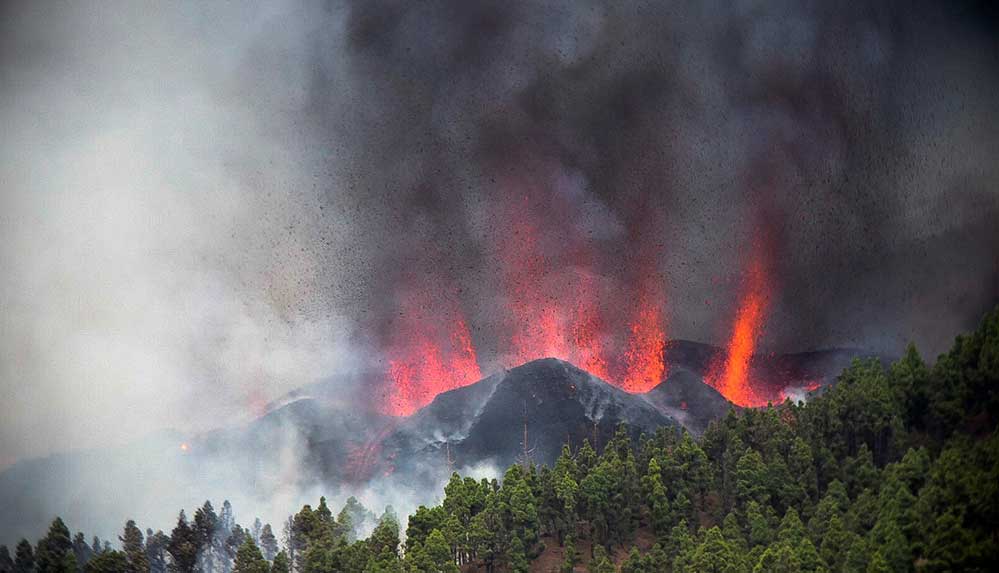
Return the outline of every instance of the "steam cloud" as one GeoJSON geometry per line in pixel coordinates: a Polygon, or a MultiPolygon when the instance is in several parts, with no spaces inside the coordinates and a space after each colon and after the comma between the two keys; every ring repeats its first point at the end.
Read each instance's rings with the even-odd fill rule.
{"type": "Polygon", "coordinates": [[[228,4],[105,2],[95,5],[24,2],[4,5],[0,25],[0,107],[5,143],[0,149],[0,301],[0,381],[5,399],[0,424],[0,466],[50,452],[131,442],[154,430],[173,427],[192,433],[244,419],[268,401],[325,375],[378,368],[399,311],[399,294],[415,282],[454,293],[468,317],[485,371],[501,362],[504,308],[499,247],[523,216],[536,228],[545,270],[535,278],[539,292],[557,292],[567,273],[581,268],[601,286],[603,308],[615,309],[635,297],[644,278],[661,287],[669,336],[722,343],[730,326],[750,240],[767,235],[774,300],[764,328],[764,349],[785,352],[845,344],[896,353],[909,339],[933,356],[999,296],[999,99],[995,21],[966,4],[708,2],[693,6],[661,2],[366,2],[228,4]]]}

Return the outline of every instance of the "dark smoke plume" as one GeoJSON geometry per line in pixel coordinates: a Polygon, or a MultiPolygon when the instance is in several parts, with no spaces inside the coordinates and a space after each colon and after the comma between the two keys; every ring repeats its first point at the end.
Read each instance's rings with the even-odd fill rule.
{"type": "Polygon", "coordinates": [[[773,307],[764,328],[764,347],[779,352],[849,344],[894,353],[912,338],[925,352],[939,352],[955,332],[968,328],[999,295],[999,170],[993,156],[999,145],[998,65],[994,29],[973,7],[926,3],[710,2],[693,6],[659,2],[364,2],[350,3],[342,17],[343,35],[316,37],[308,122],[317,135],[341,143],[328,147],[329,165],[340,177],[325,195],[334,212],[357,217],[359,235],[344,251],[351,266],[360,269],[354,287],[357,315],[384,329],[396,310],[391,304],[406,273],[435,274],[434,283],[457,285],[483,353],[496,352],[503,295],[495,249],[499,237],[516,231],[509,217],[525,211],[542,228],[538,246],[547,264],[536,288],[550,288],[567,268],[581,264],[573,248],[584,242],[592,251],[582,264],[621,297],[600,303],[613,309],[633,297],[642,274],[661,280],[669,336],[723,343],[736,303],[735,289],[754,235],[769,237],[773,307]]]}

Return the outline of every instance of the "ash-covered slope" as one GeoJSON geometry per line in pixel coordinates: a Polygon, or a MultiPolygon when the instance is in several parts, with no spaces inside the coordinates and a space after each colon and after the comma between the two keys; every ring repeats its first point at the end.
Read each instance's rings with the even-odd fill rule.
{"type": "Polygon", "coordinates": [[[698,435],[703,433],[711,421],[721,418],[731,409],[736,407],[722,396],[719,392],[704,382],[701,376],[686,369],[679,369],[671,372],[666,380],[643,396],[662,412],[674,418],[692,433],[698,435]]]}
{"type": "Polygon", "coordinates": [[[383,461],[397,471],[436,474],[451,467],[473,467],[486,463],[502,468],[525,456],[524,429],[527,433],[526,452],[535,463],[552,464],[566,441],[578,446],[585,438],[602,445],[611,437],[619,424],[623,422],[636,437],[642,432],[651,433],[663,426],[678,428],[677,422],[657,409],[641,396],[629,394],[564,361],[550,358],[534,361],[487,378],[477,383],[439,395],[432,403],[403,422],[383,444],[383,461]]]}

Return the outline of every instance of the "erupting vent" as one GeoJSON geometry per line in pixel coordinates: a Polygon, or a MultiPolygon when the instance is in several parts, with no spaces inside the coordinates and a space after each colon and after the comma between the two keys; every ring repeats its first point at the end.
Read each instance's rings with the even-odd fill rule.
{"type": "Polygon", "coordinates": [[[749,407],[766,405],[773,397],[756,391],[751,383],[751,360],[754,355],[769,302],[769,293],[766,285],[764,267],[758,255],[750,265],[743,287],[743,292],[724,359],[717,361],[705,380],[730,401],[740,406],[749,407]]]}
{"type": "MultiPolygon", "coordinates": [[[[484,238],[492,250],[483,255],[497,271],[487,288],[495,288],[494,308],[484,311],[478,306],[471,321],[456,287],[432,272],[404,276],[390,335],[388,371],[389,382],[381,410],[390,415],[408,415],[432,401],[437,394],[474,383],[483,377],[481,369],[512,368],[537,359],[550,357],[565,360],[628,392],[646,393],[662,382],[668,374],[664,278],[654,271],[662,246],[647,244],[641,235],[642,224],[635,225],[634,243],[641,246],[629,255],[625,281],[607,281],[598,269],[605,267],[587,238],[547,231],[571,226],[559,217],[572,217],[567,208],[561,211],[555,198],[545,211],[532,209],[526,198],[496,205],[495,219],[505,221],[484,238]],[[476,348],[475,340],[488,342],[485,363],[476,348]],[[488,314],[488,325],[478,332],[482,313],[488,314]],[[617,292],[621,284],[629,285],[627,293],[617,292]]],[[[727,346],[711,363],[704,379],[730,401],[741,406],[758,406],[779,398],[782,389],[754,379],[752,361],[769,306],[768,261],[763,241],[756,241],[738,293],[738,307],[727,346]]]]}

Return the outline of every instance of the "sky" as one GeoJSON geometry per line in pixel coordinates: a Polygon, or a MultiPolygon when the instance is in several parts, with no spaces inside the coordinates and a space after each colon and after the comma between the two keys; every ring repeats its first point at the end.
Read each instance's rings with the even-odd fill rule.
{"type": "Polygon", "coordinates": [[[625,306],[651,280],[665,310],[668,337],[721,343],[727,335],[751,244],[763,237],[773,298],[762,336],[763,349],[778,353],[850,345],[895,354],[910,340],[932,358],[995,303],[999,294],[999,65],[994,13],[979,3],[657,2],[374,2],[6,2],[0,9],[0,374],[0,466],[53,452],[122,444],[166,427],[195,432],[245,420],[271,399],[323,377],[378,367],[408,288],[451,293],[468,318],[484,369],[502,360],[503,324],[511,296],[502,290],[504,246],[525,225],[533,230],[545,267],[529,280],[537,292],[556,294],[572,272],[594,277],[606,310],[625,306]]]}

